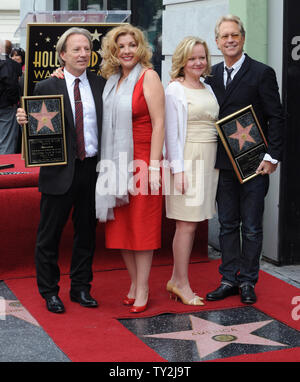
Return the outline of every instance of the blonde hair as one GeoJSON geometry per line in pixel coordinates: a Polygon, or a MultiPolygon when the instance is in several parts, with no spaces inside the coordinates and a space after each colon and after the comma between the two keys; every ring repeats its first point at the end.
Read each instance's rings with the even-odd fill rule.
{"type": "Polygon", "coordinates": [[[64,60],[60,57],[61,52],[66,52],[66,46],[67,40],[70,35],[77,34],[83,35],[88,39],[90,46],[91,51],[93,48],[93,44],[91,35],[89,31],[83,28],[72,27],[64,32],[63,34],[59,39],[56,46],[56,50],[58,54],[58,57],[60,65],[64,66],[65,64],[64,60]]]}
{"type": "Polygon", "coordinates": [[[219,35],[219,31],[220,27],[223,22],[234,22],[239,26],[240,32],[243,37],[245,37],[246,32],[243,23],[239,17],[234,15],[228,14],[230,15],[223,16],[219,19],[216,25],[215,30],[215,38],[218,39],[219,35]]]}
{"type": "Polygon", "coordinates": [[[172,68],[170,74],[172,80],[180,77],[184,77],[184,68],[186,64],[192,53],[192,49],[198,44],[200,44],[204,47],[206,55],[207,61],[207,67],[205,71],[202,76],[204,77],[209,75],[211,72],[211,60],[209,50],[207,45],[205,41],[200,38],[192,36],[188,36],[182,40],[176,48],[172,58],[172,68]]]}
{"type": "Polygon", "coordinates": [[[102,59],[101,70],[101,74],[105,79],[116,73],[120,70],[120,63],[117,57],[118,52],[118,48],[117,41],[119,37],[130,34],[134,39],[137,45],[136,55],[141,65],[148,68],[152,68],[151,60],[152,56],[152,52],[146,39],[143,33],[140,29],[129,24],[125,24],[114,28],[109,31],[102,39],[101,53],[102,59]]]}

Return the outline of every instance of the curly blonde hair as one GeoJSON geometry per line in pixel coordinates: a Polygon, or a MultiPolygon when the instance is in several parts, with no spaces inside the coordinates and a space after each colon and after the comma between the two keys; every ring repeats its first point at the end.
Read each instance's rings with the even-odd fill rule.
{"type": "Polygon", "coordinates": [[[120,63],[117,57],[118,52],[118,48],[117,41],[120,36],[130,34],[134,39],[137,45],[137,49],[136,54],[141,65],[148,68],[152,68],[153,67],[151,63],[152,53],[151,49],[143,33],[139,28],[135,27],[130,24],[125,24],[112,29],[104,36],[102,40],[101,53],[102,60],[101,69],[101,74],[105,79],[116,73],[120,71],[120,63]]]}
{"type": "Polygon", "coordinates": [[[207,61],[207,67],[205,71],[202,76],[204,77],[210,75],[211,71],[211,59],[208,47],[205,41],[200,38],[192,36],[188,36],[181,41],[176,48],[174,53],[172,57],[172,66],[170,74],[172,80],[180,77],[184,77],[184,67],[192,53],[192,49],[198,44],[200,44],[204,47],[206,55],[207,61]]]}

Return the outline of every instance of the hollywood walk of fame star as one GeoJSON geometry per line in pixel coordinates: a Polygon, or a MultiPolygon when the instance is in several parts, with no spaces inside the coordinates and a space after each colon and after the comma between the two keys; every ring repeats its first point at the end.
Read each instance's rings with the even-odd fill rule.
{"type": "Polygon", "coordinates": [[[100,37],[102,34],[103,33],[98,33],[97,29],[95,29],[94,33],[91,33],[92,39],[93,42],[95,40],[100,41],[100,37]]]}
{"type": "Polygon", "coordinates": [[[288,346],[288,345],[280,343],[252,334],[251,333],[260,328],[272,322],[273,320],[255,322],[251,323],[226,326],[221,325],[190,315],[190,319],[192,327],[191,330],[175,332],[150,335],[146,335],[145,337],[166,339],[195,341],[198,349],[199,357],[203,358],[214,352],[219,350],[232,343],[243,344],[248,344],[270,346],[288,346]]]}
{"type": "Polygon", "coordinates": [[[58,113],[59,112],[48,112],[47,108],[44,101],[43,100],[41,111],[38,113],[29,113],[31,116],[38,120],[38,126],[36,131],[39,132],[44,126],[48,128],[52,131],[55,132],[54,128],[52,124],[51,119],[55,117],[58,113]]]}
{"type": "Polygon", "coordinates": [[[40,325],[23,306],[18,300],[6,300],[2,298],[1,297],[0,304],[0,319],[5,319],[7,315],[8,316],[10,315],[25,321],[31,324],[39,327],[40,325]]]}
{"type": "Polygon", "coordinates": [[[250,132],[253,126],[253,124],[250,125],[244,128],[239,122],[240,121],[236,121],[237,129],[236,133],[233,134],[228,137],[239,141],[239,146],[241,151],[242,150],[244,146],[245,142],[249,142],[256,143],[256,141],[250,136],[250,132]]]}

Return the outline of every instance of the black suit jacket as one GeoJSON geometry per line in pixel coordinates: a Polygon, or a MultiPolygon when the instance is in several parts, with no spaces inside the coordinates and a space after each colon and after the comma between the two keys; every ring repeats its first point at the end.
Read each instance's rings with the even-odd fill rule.
{"type": "MultiPolygon", "coordinates": [[[[252,105],[265,135],[268,145],[268,152],[273,159],[281,160],[282,156],[282,140],[284,124],[283,111],[278,90],[278,86],[275,71],[270,67],[252,59],[246,54],[245,61],[229,86],[225,89],[223,76],[224,66],[223,62],[212,67],[212,77],[207,77],[206,82],[211,85],[220,106],[219,120],[247,106],[252,105]]],[[[217,151],[216,168],[223,169],[232,169],[231,163],[219,137],[217,151]]]]}
{"type": "MultiPolygon", "coordinates": [[[[71,186],[74,174],[76,154],[76,134],[71,105],[65,80],[54,77],[40,82],[36,84],[34,94],[37,95],[58,95],[62,94],[64,98],[65,129],[66,133],[67,159],[67,165],[50,166],[40,167],[39,184],[39,190],[43,193],[54,195],[58,195],[66,193],[71,186]]],[[[91,72],[87,71],[87,77],[89,81],[92,93],[94,97],[96,110],[98,131],[98,158],[100,154],[102,122],[102,93],[105,83],[104,79],[91,72]]]]}
{"type": "Polygon", "coordinates": [[[22,74],[22,68],[20,64],[6,56],[4,60],[0,60],[0,108],[6,108],[15,105],[19,102],[20,95],[19,84],[19,78],[22,74]]]}

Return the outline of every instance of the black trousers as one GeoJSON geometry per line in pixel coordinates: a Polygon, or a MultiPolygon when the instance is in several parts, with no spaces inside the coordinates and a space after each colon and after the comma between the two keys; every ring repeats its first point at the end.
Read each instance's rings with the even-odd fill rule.
{"type": "Polygon", "coordinates": [[[260,259],[263,240],[263,224],[264,200],[269,188],[269,175],[259,176],[243,184],[240,184],[234,172],[230,170],[220,170],[217,197],[218,211],[220,226],[220,245],[222,256],[222,262],[219,268],[223,282],[233,285],[237,285],[250,284],[254,286],[258,280],[260,259]]]}
{"type": "Polygon", "coordinates": [[[97,176],[96,171],[97,157],[87,158],[82,161],[76,159],[74,178],[71,186],[67,193],[62,195],[54,195],[42,194],[40,206],[40,221],[37,236],[35,255],[38,288],[41,295],[45,298],[58,293],[59,289],[60,272],[58,264],[59,252],[59,245],[62,233],[73,207],[72,219],[74,230],[74,237],[72,257],[70,268],[71,290],[90,290],[90,283],[92,280],[92,263],[95,247],[96,218],[95,215],[95,189],[97,176]]]}

